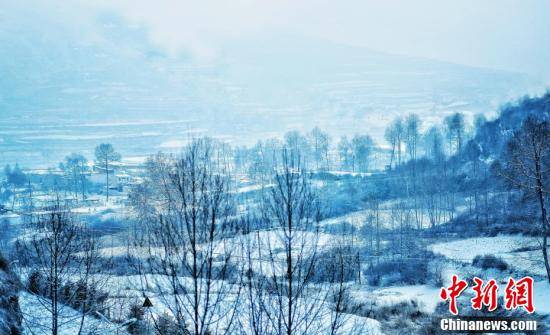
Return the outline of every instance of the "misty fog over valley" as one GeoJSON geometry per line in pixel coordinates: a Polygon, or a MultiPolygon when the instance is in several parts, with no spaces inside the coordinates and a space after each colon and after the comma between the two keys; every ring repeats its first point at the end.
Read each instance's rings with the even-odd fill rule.
{"type": "Polygon", "coordinates": [[[51,160],[60,160],[67,152],[78,151],[91,154],[96,143],[103,141],[113,142],[125,156],[141,156],[180,148],[186,138],[200,134],[248,145],[264,137],[280,137],[288,130],[308,131],[316,125],[325,129],[334,137],[361,132],[367,127],[378,144],[383,146],[384,127],[396,116],[415,113],[426,118],[426,123],[432,124],[455,112],[462,112],[470,118],[478,112],[493,116],[501,105],[522,95],[542,92],[544,87],[537,78],[520,73],[471,67],[417,57],[399,56],[310,37],[280,34],[261,39],[247,39],[235,45],[224,46],[214,59],[197,59],[183,55],[174,58],[149,41],[144,28],[132,25],[117,15],[105,14],[97,17],[98,35],[92,43],[76,33],[67,22],[51,13],[41,16],[31,10],[23,16],[4,16],[0,38],[3,46],[0,51],[2,74],[0,81],[0,125],[1,161],[18,162],[29,167],[49,167],[51,160]]]}

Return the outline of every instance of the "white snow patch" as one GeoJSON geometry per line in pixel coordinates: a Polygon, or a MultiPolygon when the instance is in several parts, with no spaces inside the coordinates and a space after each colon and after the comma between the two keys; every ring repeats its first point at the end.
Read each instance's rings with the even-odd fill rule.
{"type": "Polygon", "coordinates": [[[440,299],[439,294],[440,288],[437,288],[426,285],[408,285],[404,286],[396,286],[372,290],[373,291],[361,291],[356,293],[355,298],[365,301],[369,301],[378,306],[389,306],[398,304],[407,301],[416,301],[423,312],[428,313],[433,313],[440,299]]]}
{"type": "Polygon", "coordinates": [[[518,235],[500,235],[493,237],[480,237],[464,239],[448,242],[438,243],[428,246],[428,249],[435,253],[440,254],[450,259],[464,263],[471,263],[475,256],[490,254],[500,257],[513,267],[519,270],[535,275],[546,276],[539,241],[534,237],[518,235]]]}

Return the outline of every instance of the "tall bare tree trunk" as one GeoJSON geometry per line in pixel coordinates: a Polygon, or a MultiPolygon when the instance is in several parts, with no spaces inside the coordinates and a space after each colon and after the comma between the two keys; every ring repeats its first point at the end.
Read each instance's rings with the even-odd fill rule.
{"type": "Polygon", "coordinates": [[[108,160],[105,161],[106,180],[106,200],[108,203],[109,199],[109,167],[108,160]]]}
{"type": "Polygon", "coordinates": [[[543,191],[542,178],[541,157],[537,153],[536,147],[534,148],[535,158],[535,168],[536,188],[539,204],[541,212],[541,216],[543,235],[542,252],[548,280],[550,284],[550,266],[548,258],[547,248],[548,238],[549,233],[546,208],[544,201],[544,195],[543,191]]]}

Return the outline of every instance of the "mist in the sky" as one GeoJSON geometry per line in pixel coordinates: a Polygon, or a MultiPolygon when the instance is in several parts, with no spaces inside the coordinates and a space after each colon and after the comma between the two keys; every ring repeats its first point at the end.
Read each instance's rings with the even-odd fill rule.
{"type": "Polygon", "coordinates": [[[537,94],[549,87],[550,73],[546,62],[550,57],[550,4],[545,1],[427,1],[336,1],[306,0],[255,1],[249,0],[213,1],[162,0],[158,1],[112,0],[45,1],[31,0],[14,1],[0,0],[0,147],[0,163],[17,161],[45,165],[73,151],[89,154],[98,141],[112,141],[124,154],[134,155],[178,148],[188,134],[202,133],[238,143],[250,144],[261,138],[278,137],[290,130],[308,131],[315,126],[325,129],[335,138],[367,131],[379,144],[384,143],[383,129],[394,116],[415,113],[423,118],[425,128],[451,113],[462,112],[470,119],[478,112],[493,116],[501,105],[527,94],[537,94]]]}
{"type": "Polygon", "coordinates": [[[432,58],[461,64],[530,73],[550,81],[550,66],[546,63],[550,56],[550,2],[543,0],[477,0],[446,1],[430,0],[402,1],[344,0],[340,1],[312,0],[293,1],[289,0],[271,1],[266,0],[204,1],[174,0],[144,1],[124,0],[80,0],[76,2],[22,0],[15,6],[6,0],[1,15],[5,17],[24,13],[13,9],[17,7],[43,15],[53,15],[74,25],[76,29],[93,33],[93,23],[98,15],[107,11],[125,18],[129,23],[142,26],[147,31],[149,38],[161,48],[170,53],[190,52],[199,57],[212,57],[224,45],[249,37],[265,38],[278,33],[307,35],[352,45],[365,47],[391,53],[432,58]]]}
{"type": "Polygon", "coordinates": [[[131,21],[142,24],[149,29],[151,39],[172,52],[188,48],[200,56],[212,56],[222,44],[251,36],[262,37],[276,33],[303,34],[392,53],[432,58],[462,64],[524,72],[550,80],[550,67],[547,61],[550,57],[550,2],[543,0],[496,0],[478,1],[474,0],[454,1],[423,0],[413,1],[377,1],[353,0],[333,1],[315,0],[293,1],[263,1],[241,0],[227,2],[221,1],[183,1],[179,0],[145,1],[108,1],[98,6],[116,11],[131,21]]]}

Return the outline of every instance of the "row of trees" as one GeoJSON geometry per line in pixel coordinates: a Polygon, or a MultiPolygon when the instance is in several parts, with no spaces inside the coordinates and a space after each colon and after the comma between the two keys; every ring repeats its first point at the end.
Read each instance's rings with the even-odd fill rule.
{"type": "MultiPolygon", "coordinates": [[[[325,170],[337,169],[354,172],[365,172],[373,166],[373,153],[377,146],[369,135],[356,135],[351,138],[344,136],[333,146],[331,136],[317,127],[304,135],[297,131],[286,132],[283,140],[271,139],[260,141],[251,148],[240,147],[233,150],[234,162],[237,169],[244,170],[253,176],[262,176],[273,169],[276,155],[285,146],[293,156],[299,151],[305,163],[311,168],[318,170],[325,170]]],[[[386,129],[385,138],[390,146],[389,168],[400,166],[403,162],[417,159],[422,148],[425,157],[441,162],[445,157],[445,152],[449,155],[458,152],[462,149],[466,131],[463,114],[456,113],[445,118],[442,128],[435,125],[422,134],[421,130],[422,122],[418,115],[412,114],[403,119],[397,117],[386,129]],[[443,133],[447,139],[445,142],[443,133]]],[[[82,154],[72,153],[59,166],[64,173],[65,188],[71,191],[75,197],[85,198],[89,184],[87,178],[90,173],[90,166],[87,159],[82,154]]],[[[110,181],[113,163],[120,160],[120,154],[115,151],[111,144],[100,144],[95,149],[95,165],[99,171],[105,174],[105,194],[108,201],[110,181]]],[[[12,192],[7,186],[3,193],[3,198],[9,198],[16,186],[20,187],[28,180],[16,165],[12,172],[7,165],[5,173],[12,192]]],[[[482,124],[482,117],[477,117],[475,125],[482,124]]]]}
{"type": "MultiPolygon", "coordinates": [[[[64,161],[59,164],[60,169],[64,172],[67,183],[67,188],[72,190],[75,198],[78,198],[79,194],[84,200],[87,192],[86,190],[88,182],[87,177],[90,173],[90,167],[85,156],[75,153],[73,153],[66,157],[64,161]]],[[[119,162],[121,158],[120,153],[116,152],[113,146],[108,143],[103,143],[96,146],[94,153],[95,157],[94,163],[99,172],[105,174],[105,188],[106,200],[109,201],[109,193],[110,183],[109,179],[113,172],[112,167],[113,163],[119,162]]]]}
{"type": "Polygon", "coordinates": [[[550,167],[550,122],[546,119],[541,119],[534,116],[529,116],[523,123],[522,127],[514,132],[507,146],[505,166],[499,172],[508,182],[516,188],[525,192],[527,198],[534,199],[537,205],[540,223],[539,235],[543,238],[540,244],[545,268],[548,280],[550,283],[550,263],[548,253],[548,239],[550,235],[550,224],[548,220],[547,207],[548,196],[550,193],[550,182],[547,177],[550,167]]]}
{"type": "Polygon", "coordinates": [[[321,171],[326,171],[334,169],[340,169],[353,172],[366,172],[370,167],[372,155],[375,149],[375,143],[369,135],[356,135],[351,138],[345,136],[341,138],[336,147],[332,145],[331,136],[317,127],[305,135],[297,131],[291,131],[286,133],[283,140],[273,138],[259,141],[253,146],[249,148],[243,147],[238,147],[233,150],[236,168],[246,172],[254,177],[266,175],[275,167],[275,162],[283,147],[287,149],[292,156],[300,155],[304,164],[310,168],[321,171]]]}
{"type": "MultiPolygon", "coordinates": [[[[328,133],[317,127],[305,134],[296,131],[287,132],[282,140],[270,139],[259,141],[252,148],[235,148],[235,161],[238,168],[243,168],[253,175],[260,175],[272,168],[274,153],[279,151],[284,146],[288,148],[291,153],[300,152],[303,158],[312,169],[325,171],[330,170],[339,170],[355,172],[365,172],[373,167],[373,153],[377,150],[376,144],[369,135],[357,134],[350,138],[343,136],[334,144],[328,133]]],[[[470,130],[465,121],[464,115],[460,113],[455,113],[446,117],[441,125],[434,125],[422,132],[422,121],[418,115],[412,114],[394,119],[385,130],[384,137],[390,148],[386,165],[390,168],[395,168],[410,160],[416,160],[423,156],[439,162],[447,157],[460,152],[468,138],[485,120],[482,115],[476,116],[474,122],[475,129],[470,130]]]]}
{"type": "MultiPolygon", "coordinates": [[[[65,157],[65,160],[58,165],[63,174],[63,179],[57,179],[54,174],[47,177],[53,179],[46,181],[42,180],[42,188],[46,191],[52,191],[57,192],[64,190],[72,193],[73,197],[76,199],[80,198],[84,200],[88,194],[90,185],[89,177],[92,172],[88,161],[86,157],[80,154],[73,153],[65,157]]],[[[25,174],[17,163],[15,166],[5,165],[4,172],[5,179],[0,185],[0,204],[2,204],[10,202],[11,209],[14,209],[18,198],[22,198],[22,202],[27,201],[32,197],[32,189],[37,186],[32,180],[32,174],[25,174]]],[[[121,155],[115,150],[111,144],[105,143],[98,145],[95,149],[95,158],[94,162],[97,172],[105,175],[105,193],[107,202],[109,198],[110,180],[113,173],[113,163],[120,161],[121,155]]]]}
{"type": "MultiPolygon", "coordinates": [[[[438,162],[446,156],[450,156],[461,151],[468,132],[463,113],[454,113],[444,118],[442,126],[433,125],[422,134],[422,121],[417,114],[411,114],[404,118],[398,117],[391,122],[387,127],[384,134],[385,139],[391,147],[390,161],[389,166],[400,166],[405,160],[416,160],[419,156],[420,147],[424,149],[423,152],[425,156],[438,162]]],[[[485,122],[484,115],[476,115],[474,125],[475,129],[485,122]]]]}

